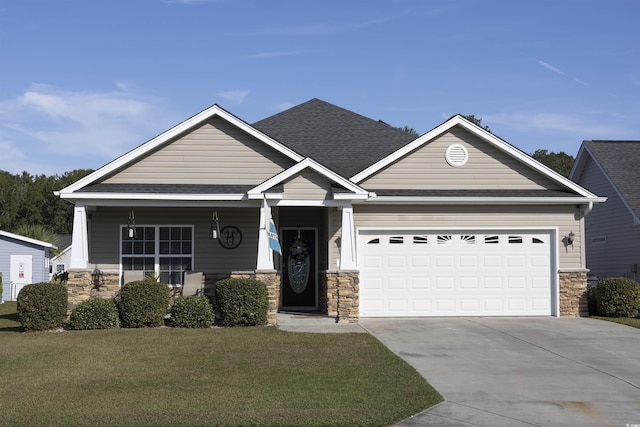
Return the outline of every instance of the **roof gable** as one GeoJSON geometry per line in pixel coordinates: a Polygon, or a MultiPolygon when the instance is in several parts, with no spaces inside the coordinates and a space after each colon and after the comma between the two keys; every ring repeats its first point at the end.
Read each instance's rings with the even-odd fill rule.
{"type": "Polygon", "coordinates": [[[640,223],[640,170],[638,166],[640,162],[640,141],[591,140],[593,141],[583,141],[569,178],[581,183],[585,169],[589,160],[593,161],[596,167],[618,195],[632,215],[635,223],[640,223]]]}
{"type": "Polygon", "coordinates": [[[425,145],[456,127],[463,129],[505,155],[513,159],[523,166],[531,169],[536,173],[547,179],[551,182],[557,184],[559,188],[570,190],[582,196],[590,198],[597,199],[597,196],[539,162],[515,147],[491,133],[472,123],[460,115],[456,115],[383,159],[373,164],[361,172],[351,177],[352,181],[359,184],[365,180],[403,158],[410,155],[425,145]]]}
{"type": "Polygon", "coordinates": [[[56,246],[48,242],[46,242],[35,239],[20,235],[0,230],[0,236],[30,244],[47,248],[57,248],[56,246]]]}
{"type": "Polygon", "coordinates": [[[255,187],[247,192],[249,199],[260,199],[264,197],[263,194],[267,193],[275,187],[287,182],[300,175],[306,170],[311,170],[323,177],[327,180],[336,184],[345,190],[334,193],[334,199],[364,199],[368,196],[368,192],[350,181],[323,166],[309,158],[307,158],[295,165],[255,187]]]}
{"type": "Polygon", "coordinates": [[[414,139],[415,137],[383,122],[374,120],[318,99],[313,99],[255,123],[253,126],[299,153],[314,160],[345,177],[354,175],[379,160],[391,154],[414,139]]]}
{"type": "Polygon", "coordinates": [[[445,189],[458,190],[495,190],[499,189],[538,190],[557,190],[565,188],[554,181],[514,158],[461,126],[456,125],[402,157],[361,181],[360,185],[372,191],[384,189],[429,190],[441,190],[445,189]],[[451,149],[459,155],[452,159],[449,155],[451,149]],[[455,161],[464,158],[460,165],[455,161]]]}
{"type": "Polygon", "coordinates": [[[64,198],[88,185],[97,183],[136,161],[146,156],[182,134],[201,126],[211,119],[217,117],[243,131],[296,162],[304,158],[292,150],[252,127],[248,124],[217,105],[213,106],[195,115],[163,133],[114,160],[101,168],[58,192],[60,196],[64,198]]]}

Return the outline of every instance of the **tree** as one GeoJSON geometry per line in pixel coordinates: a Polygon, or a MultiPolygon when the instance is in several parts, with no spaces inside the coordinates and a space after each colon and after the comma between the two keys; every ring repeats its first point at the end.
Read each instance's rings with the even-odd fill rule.
{"type": "Polygon", "coordinates": [[[561,151],[557,153],[549,151],[545,149],[539,149],[530,155],[538,161],[557,172],[566,177],[568,177],[574,164],[574,157],[565,153],[566,152],[561,151]]]}
{"type": "Polygon", "coordinates": [[[405,125],[404,127],[400,127],[396,128],[403,132],[412,136],[417,137],[421,135],[415,130],[415,129],[405,125]]]}
{"type": "Polygon", "coordinates": [[[461,116],[485,130],[489,132],[491,132],[491,131],[488,125],[482,125],[482,118],[478,117],[474,115],[463,115],[461,116]]]}
{"type": "MultiPolygon", "coordinates": [[[[56,233],[48,227],[40,224],[23,224],[12,231],[16,234],[20,235],[45,242],[47,242],[57,246],[59,245],[58,241],[58,237],[56,233]]],[[[56,249],[53,249],[52,252],[55,255],[59,254],[60,248],[56,249]]]]}

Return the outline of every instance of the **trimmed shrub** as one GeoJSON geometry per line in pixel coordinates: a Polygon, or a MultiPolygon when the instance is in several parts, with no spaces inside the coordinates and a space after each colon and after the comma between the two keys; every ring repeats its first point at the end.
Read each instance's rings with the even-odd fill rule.
{"type": "Polygon", "coordinates": [[[153,327],[162,326],[164,323],[164,317],[167,312],[169,301],[169,289],[166,284],[159,282],[144,280],[127,283],[123,286],[120,293],[119,309],[121,322],[122,327],[130,328],[153,327]]]}
{"type": "Polygon", "coordinates": [[[68,325],[68,329],[81,330],[106,329],[119,327],[120,323],[118,310],[115,301],[111,299],[94,298],[84,301],[74,308],[71,314],[68,325]]]}
{"type": "Polygon", "coordinates": [[[215,289],[216,303],[220,313],[220,321],[223,326],[249,326],[264,325],[267,321],[268,299],[267,287],[265,283],[254,279],[224,279],[216,283],[215,289]]]}
{"type": "Polygon", "coordinates": [[[24,329],[28,331],[40,331],[54,329],[62,327],[66,318],[67,304],[68,299],[67,294],[67,289],[62,283],[44,282],[24,286],[18,295],[17,300],[17,309],[21,324],[24,329]]]}
{"type": "Polygon", "coordinates": [[[170,324],[175,327],[192,328],[205,328],[213,326],[214,314],[213,308],[207,297],[200,295],[195,296],[184,296],[176,299],[171,310],[170,324]]]}
{"type": "Polygon", "coordinates": [[[637,317],[640,306],[640,283],[630,279],[621,277],[609,278],[600,280],[590,293],[598,314],[607,317],[637,317]]]}

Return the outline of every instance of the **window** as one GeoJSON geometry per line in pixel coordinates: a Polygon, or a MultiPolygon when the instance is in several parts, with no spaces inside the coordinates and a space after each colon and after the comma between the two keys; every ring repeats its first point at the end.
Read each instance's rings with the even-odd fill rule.
{"type": "Polygon", "coordinates": [[[147,274],[159,274],[161,282],[173,285],[183,284],[183,272],[192,269],[193,261],[193,226],[149,226],[137,227],[137,238],[133,239],[128,237],[127,229],[124,225],[121,229],[121,262],[123,271],[134,270],[140,270],[147,274]]]}
{"type": "Polygon", "coordinates": [[[65,271],[65,264],[56,264],[56,273],[61,273],[65,271]]]}
{"type": "Polygon", "coordinates": [[[413,243],[416,244],[428,244],[428,236],[424,235],[415,235],[417,236],[413,236],[413,243]]]}
{"type": "Polygon", "coordinates": [[[522,244],[523,242],[523,237],[521,236],[509,236],[508,239],[508,243],[511,244],[522,244]]]}
{"type": "Polygon", "coordinates": [[[438,235],[437,238],[437,244],[446,244],[452,241],[452,236],[450,235],[438,235]]]}
{"type": "Polygon", "coordinates": [[[461,236],[460,237],[461,241],[465,242],[467,244],[475,244],[475,235],[463,235],[461,236]]]}
{"type": "Polygon", "coordinates": [[[499,242],[499,236],[497,235],[487,235],[489,236],[485,236],[485,244],[498,244],[499,242]]]}
{"type": "Polygon", "coordinates": [[[404,241],[403,236],[392,236],[390,237],[389,238],[389,243],[392,244],[403,244],[404,241]]]}
{"type": "Polygon", "coordinates": [[[375,239],[371,239],[367,244],[379,244],[380,242],[379,238],[373,238],[375,239]]]}

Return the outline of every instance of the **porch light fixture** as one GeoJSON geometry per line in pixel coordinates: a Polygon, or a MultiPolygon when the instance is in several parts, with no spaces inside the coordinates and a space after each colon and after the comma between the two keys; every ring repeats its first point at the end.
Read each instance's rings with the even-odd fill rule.
{"type": "Polygon", "coordinates": [[[96,268],[91,273],[92,282],[94,289],[99,289],[103,282],[104,275],[100,269],[96,268]]]}
{"type": "Polygon", "coordinates": [[[573,231],[572,231],[567,235],[566,240],[568,245],[573,245],[574,239],[575,239],[575,235],[573,231]]]}
{"type": "Polygon", "coordinates": [[[135,222],[135,217],[134,212],[132,209],[129,214],[127,230],[128,232],[128,237],[132,239],[137,237],[137,234],[135,222]]]}
{"type": "Polygon", "coordinates": [[[219,223],[217,211],[214,211],[213,215],[212,216],[210,228],[209,239],[219,239],[220,235],[220,232],[219,223]]]}

